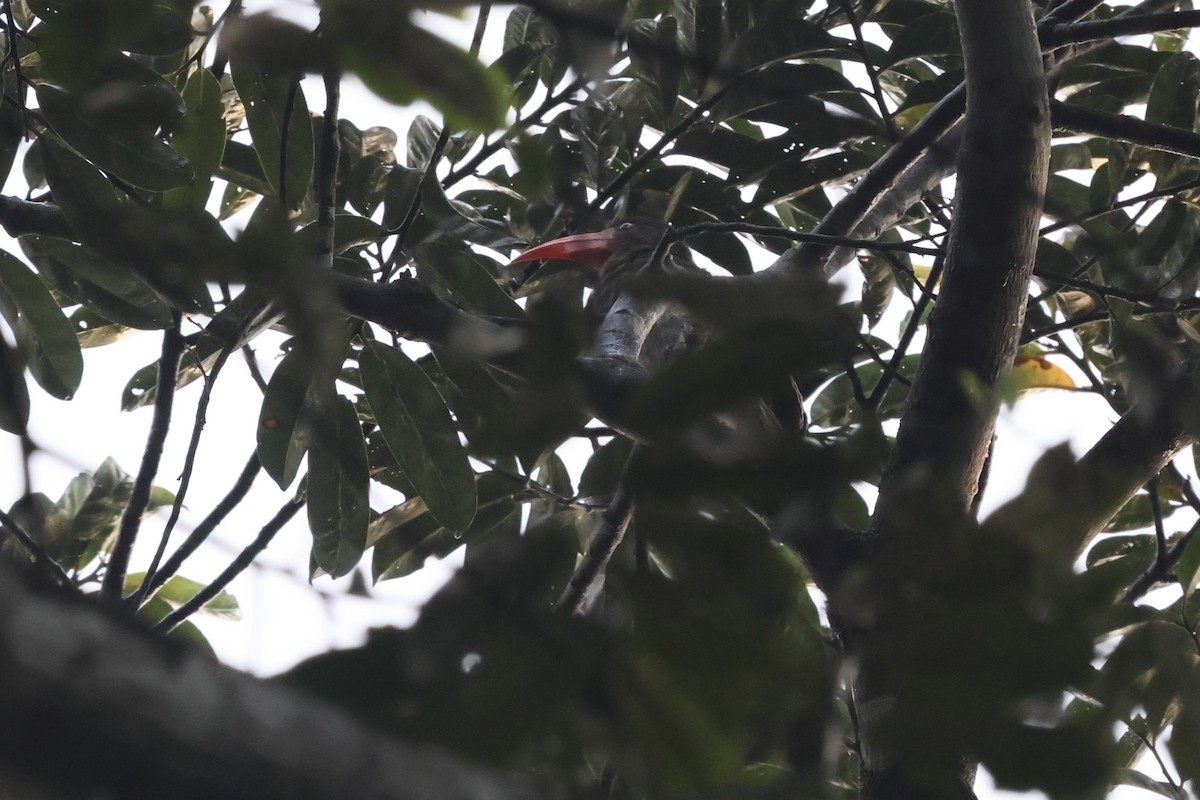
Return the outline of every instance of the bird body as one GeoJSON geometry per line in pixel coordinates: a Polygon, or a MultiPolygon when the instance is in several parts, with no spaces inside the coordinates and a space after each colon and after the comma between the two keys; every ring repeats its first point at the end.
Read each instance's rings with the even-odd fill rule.
{"type": "MultiPolygon", "coordinates": [[[[686,349],[700,346],[717,334],[707,325],[698,323],[683,306],[667,296],[652,282],[655,275],[667,275],[674,270],[699,270],[686,247],[659,247],[668,227],[665,222],[649,219],[631,219],[604,230],[561,237],[527,250],[515,258],[513,263],[541,259],[563,259],[584,265],[597,277],[586,309],[596,325],[590,344],[578,360],[593,408],[599,418],[641,440],[653,432],[627,431],[628,411],[633,393],[656,371],[686,349]]],[[[761,397],[750,396],[727,409],[686,424],[668,438],[683,441],[694,451],[713,461],[740,460],[762,450],[764,441],[778,441],[786,432],[777,415],[761,397]]],[[[800,415],[804,413],[795,394],[791,395],[800,415]]],[[[789,377],[788,388],[795,389],[789,377]]]]}

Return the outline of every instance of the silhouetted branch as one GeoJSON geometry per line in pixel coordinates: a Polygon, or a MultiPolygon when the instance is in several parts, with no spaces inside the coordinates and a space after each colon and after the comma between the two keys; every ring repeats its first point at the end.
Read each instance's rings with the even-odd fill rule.
{"type": "Polygon", "coordinates": [[[588,592],[602,575],[605,568],[623,537],[633,513],[634,503],[634,492],[630,482],[631,466],[640,453],[641,445],[635,444],[624,467],[612,500],[603,512],[601,524],[555,605],[556,610],[568,609],[576,615],[585,615],[588,605],[588,592]]]}
{"type": "Polygon", "coordinates": [[[138,534],[142,517],[148,506],[154,478],[157,472],[170,422],[179,364],[183,352],[185,341],[180,331],[181,315],[178,310],[172,310],[173,323],[164,333],[162,349],[158,364],[158,376],[153,417],[142,460],[129,500],[122,514],[118,532],[101,586],[101,595],[111,602],[120,602],[130,557],[138,534]]]}
{"type": "Polygon", "coordinates": [[[1107,113],[1056,100],[1051,102],[1052,119],[1056,130],[1092,134],[1181,155],[1200,158],[1200,135],[1177,127],[1154,123],[1132,116],[1107,113]]]}
{"type": "Polygon", "coordinates": [[[1122,16],[1101,20],[1093,20],[1064,24],[1056,24],[1039,27],[1039,36],[1042,46],[1046,48],[1082,42],[1128,36],[1149,34],[1200,26],[1200,11],[1174,11],[1176,12],[1122,16]]]}
{"type": "Polygon", "coordinates": [[[291,498],[260,531],[255,540],[242,551],[220,575],[205,586],[186,602],[182,604],[157,623],[154,627],[165,632],[170,631],[218,595],[231,581],[252,564],[254,559],[264,551],[274,537],[282,528],[304,506],[303,502],[291,498]]]}
{"type": "Polygon", "coordinates": [[[196,526],[185,540],[153,575],[148,575],[143,585],[143,597],[148,597],[171,577],[177,573],[182,564],[208,537],[225,518],[246,496],[261,467],[256,451],[247,462],[234,485],[209,515],[196,526]]]}

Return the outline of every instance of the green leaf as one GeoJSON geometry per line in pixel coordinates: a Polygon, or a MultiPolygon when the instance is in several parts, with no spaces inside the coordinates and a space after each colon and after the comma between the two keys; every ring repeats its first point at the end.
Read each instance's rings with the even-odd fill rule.
{"type": "Polygon", "coordinates": [[[220,177],[235,185],[259,195],[269,196],[274,194],[271,182],[267,179],[254,147],[229,139],[225,145],[222,162],[217,172],[220,177]]]}
{"type": "Polygon", "coordinates": [[[1179,580],[1185,599],[1190,599],[1200,584],[1200,535],[1196,535],[1200,527],[1194,526],[1185,536],[1189,537],[1173,571],[1179,580]]]}
{"type": "Polygon", "coordinates": [[[525,315],[523,309],[500,287],[488,264],[493,263],[468,249],[455,247],[438,242],[430,242],[413,247],[410,252],[418,266],[418,275],[422,282],[430,286],[466,310],[483,315],[511,319],[522,319],[525,315]]]}
{"type": "Polygon", "coordinates": [[[399,350],[369,341],[359,357],[364,389],[373,413],[398,464],[439,522],[454,530],[465,531],[476,513],[476,493],[474,475],[454,424],[439,393],[424,371],[399,350]]]}
{"type": "Polygon", "coordinates": [[[315,426],[309,452],[309,471],[307,485],[307,514],[313,537],[312,555],[317,566],[332,577],[340,577],[350,572],[358,563],[366,546],[368,521],[370,513],[367,497],[369,480],[366,447],[357,414],[351,401],[339,395],[335,397],[315,426]]]}
{"type": "Polygon", "coordinates": [[[27,257],[37,266],[42,276],[57,290],[113,322],[140,329],[163,329],[171,324],[171,309],[141,278],[130,270],[118,266],[85,248],[67,240],[37,235],[27,235],[18,240],[27,257]]]}
{"type": "Polygon", "coordinates": [[[441,232],[457,240],[483,245],[495,249],[500,249],[525,246],[524,241],[512,235],[504,225],[487,219],[470,209],[449,199],[437,180],[426,180],[421,183],[422,214],[441,232]]]}
{"type": "MultiPolygon", "coordinates": [[[[56,533],[46,547],[56,561],[69,569],[81,569],[102,549],[116,532],[132,491],[133,479],[110,457],[91,475],[82,473],[72,480],[58,504],[67,521],[62,526],[56,526],[56,533]]],[[[168,491],[153,491],[146,512],[146,517],[159,508],[172,502],[174,498],[168,491]]]]}
{"type": "Polygon", "coordinates": [[[68,401],[78,388],[82,377],[83,367],[82,355],[72,327],[40,279],[21,262],[5,251],[0,251],[0,311],[14,331],[27,365],[38,382],[50,395],[68,401]]]}
{"type": "MultiPolygon", "coordinates": [[[[211,645],[195,624],[189,620],[184,620],[167,635],[169,638],[188,642],[211,656],[214,661],[218,658],[211,645]]],[[[156,597],[147,602],[138,609],[137,616],[145,625],[154,625],[166,617],[174,609],[170,603],[156,597]]]]}
{"type": "Polygon", "coordinates": [[[298,83],[288,76],[267,74],[244,61],[231,64],[232,78],[246,110],[246,119],[263,173],[278,197],[282,182],[287,196],[282,199],[288,209],[298,208],[308,194],[314,169],[314,145],[313,130],[304,94],[298,83]]]}
{"type": "Polygon", "coordinates": [[[579,496],[594,501],[610,498],[615,492],[621,475],[632,451],[632,440],[624,436],[616,436],[593,453],[584,468],[579,485],[579,496]]]}
{"type": "Polygon", "coordinates": [[[37,96],[41,112],[55,132],[67,143],[99,167],[138,187],[154,191],[161,191],[185,185],[191,179],[192,169],[187,160],[156,136],[157,127],[184,110],[183,101],[173,88],[155,73],[129,61],[134,66],[122,68],[122,73],[79,92],[70,92],[47,82],[37,86],[37,96]],[[107,101],[111,95],[123,101],[115,105],[107,101]]]}
{"type": "MultiPolygon", "coordinates": [[[[349,250],[380,241],[387,236],[387,231],[369,218],[354,214],[340,213],[335,216],[334,237],[334,255],[340,255],[349,250]]],[[[313,222],[297,231],[297,246],[304,252],[315,252],[320,232],[319,223],[313,222]]]]}
{"type": "Polygon", "coordinates": [[[269,380],[260,413],[257,431],[257,446],[259,458],[264,471],[284,490],[291,485],[296,476],[301,462],[310,445],[311,437],[306,411],[306,402],[312,377],[307,360],[302,352],[294,348],[280,362],[269,380]]]}
{"type": "Polygon", "coordinates": [[[432,158],[442,129],[434,121],[423,115],[417,115],[409,128],[407,138],[407,163],[410,168],[425,170],[432,158]]]}
{"type": "MultiPolygon", "coordinates": [[[[152,597],[164,601],[172,608],[177,608],[192,599],[206,584],[176,574],[170,578],[153,593],[152,597]]],[[[234,621],[242,619],[242,613],[236,597],[227,591],[222,590],[198,610],[199,613],[216,618],[234,621]]],[[[140,587],[147,574],[143,572],[129,574],[126,579],[125,592],[131,592],[140,587]]]]}
{"type": "Polygon", "coordinates": [[[490,131],[503,123],[506,103],[504,87],[498,73],[486,69],[477,59],[442,39],[412,24],[404,13],[397,13],[392,6],[364,0],[324,0],[318,4],[322,7],[322,29],[337,52],[345,69],[358,75],[370,90],[389,102],[404,105],[423,99],[442,112],[454,127],[490,131]]]}
{"type": "Polygon", "coordinates": [[[226,134],[224,118],[223,94],[220,84],[208,69],[197,69],[188,80],[182,92],[182,98],[187,107],[187,112],[174,131],[171,141],[172,147],[190,162],[192,170],[191,183],[166,193],[162,201],[166,207],[182,207],[203,211],[212,187],[211,177],[221,165],[226,142],[226,134]]]}
{"type": "Polygon", "coordinates": [[[30,407],[30,398],[25,380],[23,364],[16,350],[10,346],[6,338],[0,333],[0,429],[19,435],[24,435],[27,429],[30,407]]]}
{"type": "MultiPolygon", "coordinates": [[[[213,317],[203,332],[185,351],[180,361],[175,383],[177,390],[210,373],[224,350],[236,350],[278,321],[280,314],[269,305],[257,291],[247,289],[213,317]]],[[[122,395],[122,410],[126,411],[152,404],[157,396],[158,371],[157,362],[153,362],[137,372],[126,385],[122,395]]]]}
{"type": "Polygon", "coordinates": [[[371,522],[368,542],[374,546],[372,573],[376,581],[402,577],[422,568],[428,558],[445,557],[461,546],[476,543],[505,522],[519,517],[521,501],[533,495],[518,478],[494,471],[475,475],[479,510],[465,531],[451,529],[437,521],[420,498],[414,498],[382,514],[371,522]]]}

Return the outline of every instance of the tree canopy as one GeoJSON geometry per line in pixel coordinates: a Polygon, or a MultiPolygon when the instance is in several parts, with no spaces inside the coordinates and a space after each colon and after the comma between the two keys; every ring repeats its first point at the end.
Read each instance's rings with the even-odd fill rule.
{"type": "Polygon", "coordinates": [[[121,797],[761,797],[968,798],[980,764],[1004,787],[1062,797],[1102,797],[1122,784],[1181,799],[1200,782],[1200,499],[1192,443],[1199,431],[1200,65],[1187,36],[1200,20],[1188,1],[859,0],[534,0],[513,7],[443,0],[318,0],[319,26],[182,0],[6,0],[1,16],[0,174],[22,170],[29,194],[0,197],[0,225],[18,244],[0,255],[0,425],[25,448],[25,495],[0,517],[0,790],[50,797],[106,792],[121,797]],[[465,564],[408,629],[374,630],[363,647],[316,656],[267,684],[215,665],[193,614],[236,615],[228,585],[293,517],[308,518],[312,577],[397,579],[465,546],[465,564]],[[73,397],[92,350],[133,335],[161,339],[161,357],[127,376],[124,409],[153,408],[142,462],[133,475],[111,460],[60,488],[29,485],[30,404],[73,397]],[[1112,428],[1082,457],[1054,447],[1035,464],[1023,493],[980,519],[998,410],[1027,390],[1050,387],[1097,395],[1112,408],[1112,428]],[[192,470],[208,399],[240,350],[262,393],[245,404],[258,426],[237,477],[192,470]],[[649,218],[656,233],[622,272],[510,259],[530,244],[649,218]],[[278,486],[278,507],[218,578],[197,582],[186,564],[263,473],[278,486]],[[433,106],[402,131],[356,125],[339,112],[341,87],[351,76],[388,102],[433,106]],[[170,535],[192,482],[230,484],[228,494],[192,531],[170,535]],[[466,50],[422,27],[424,9],[478,21],[466,50]],[[158,473],[169,426],[193,429],[179,482],[158,473]],[[283,359],[259,362],[249,347],[269,330],[287,335],[283,359]],[[564,461],[563,449],[584,440],[592,452],[580,472],[564,461]],[[504,28],[499,58],[479,57],[488,28],[504,28]],[[201,395],[195,420],[172,411],[182,392],[201,395]],[[154,555],[148,571],[130,572],[134,546],[154,555]],[[597,279],[607,300],[584,307],[597,279]]]}

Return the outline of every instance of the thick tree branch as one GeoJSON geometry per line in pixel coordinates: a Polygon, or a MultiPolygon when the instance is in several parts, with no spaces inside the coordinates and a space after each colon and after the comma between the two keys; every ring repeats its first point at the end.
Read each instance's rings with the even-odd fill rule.
{"type": "Polygon", "coordinates": [[[560,796],[525,779],[510,779],[486,772],[431,747],[402,743],[362,724],[332,706],[215,664],[200,652],[158,639],[133,625],[113,619],[92,603],[60,593],[34,589],[6,566],[0,565],[0,724],[0,771],[36,783],[58,797],[106,795],[134,800],[169,797],[179,800],[285,800],[332,800],[350,797],[380,800],[498,800],[560,796]]]}
{"type": "Polygon", "coordinates": [[[1107,113],[1059,101],[1051,101],[1051,110],[1055,130],[1091,134],[1200,159],[1200,134],[1172,126],[1154,123],[1132,116],[1107,113]]]}
{"type": "Polygon", "coordinates": [[[1180,450],[1194,440],[1185,430],[1185,420],[1194,416],[1198,395],[1194,377],[1185,371],[1163,390],[1155,401],[1133,406],[1078,462],[1064,450],[1043,460],[1031,474],[1024,492],[988,516],[986,523],[1036,544],[1040,550],[1052,549],[1067,564],[1086,550],[1094,538],[1143,485],[1156,476],[1180,450]]]}
{"type": "Polygon", "coordinates": [[[1042,26],[1039,31],[1040,40],[1043,47],[1047,48],[1089,41],[1108,39],[1117,37],[1149,34],[1200,26],[1200,11],[1177,11],[1168,13],[1124,15],[1108,19],[1042,26]]]}

